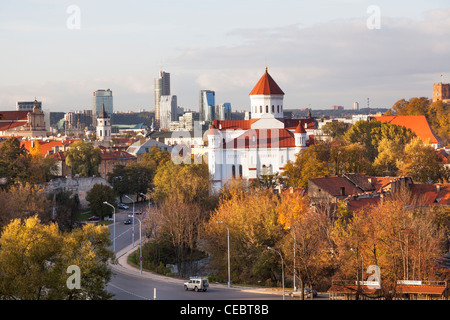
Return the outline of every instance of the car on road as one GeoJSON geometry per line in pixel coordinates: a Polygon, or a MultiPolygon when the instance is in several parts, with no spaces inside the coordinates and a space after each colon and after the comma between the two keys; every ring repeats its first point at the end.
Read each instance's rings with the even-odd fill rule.
{"type": "Polygon", "coordinates": [[[131,224],[131,219],[129,218],[125,220],[124,219],[124,224],[131,224]]]}
{"type": "Polygon", "coordinates": [[[96,216],[92,216],[88,218],[88,221],[99,221],[100,219],[100,217],[96,216]]]}
{"type": "Polygon", "coordinates": [[[119,203],[118,206],[119,209],[126,209],[124,210],[129,209],[129,206],[122,203],[119,203]]]}
{"type": "MultiPolygon", "coordinates": [[[[304,297],[307,299],[311,298],[311,291],[312,293],[312,297],[315,298],[317,297],[317,292],[314,290],[309,289],[311,288],[304,288],[304,297]]],[[[292,291],[288,294],[292,297],[297,297],[295,296],[301,297],[301,292],[300,288],[294,291],[292,291]]]]}
{"type": "Polygon", "coordinates": [[[189,281],[184,283],[184,288],[187,292],[190,289],[196,291],[194,292],[203,291],[205,292],[208,289],[209,285],[208,279],[207,278],[197,277],[190,277],[189,281]]]}

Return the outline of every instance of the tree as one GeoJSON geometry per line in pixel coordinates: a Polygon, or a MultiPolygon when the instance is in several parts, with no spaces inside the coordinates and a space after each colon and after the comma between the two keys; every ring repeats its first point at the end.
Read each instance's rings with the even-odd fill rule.
{"type": "Polygon", "coordinates": [[[107,283],[110,279],[111,273],[107,263],[113,258],[113,253],[106,248],[110,244],[108,228],[99,226],[89,225],[70,233],[64,234],[60,232],[56,224],[44,224],[34,215],[24,220],[18,219],[14,220],[4,228],[0,238],[0,275],[0,297],[4,299],[38,300],[73,299],[107,299],[112,296],[105,289],[107,283]],[[81,289],[68,289],[67,284],[68,277],[67,268],[72,265],[79,266],[81,273],[81,289]]]}
{"type": "Polygon", "coordinates": [[[405,146],[403,159],[397,161],[397,165],[399,168],[399,173],[402,175],[411,177],[415,181],[423,183],[436,182],[440,180],[443,180],[440,163],[440,158],[432,146],[423,142],[418,136],[405,146]]]}
{"type": "Polygon", "coordinates": [[[201,248],[210,254],[212,258],[212,266],[218,269],[218,278],[227,279],[227,230],[225,225],[229,227],[230,233],[231,273],[232,281],[237,281],[243,283],[257,283],[261,280],[269,280],[273,277],[272,267],[279,265],[267,262],[271,255],[266,246],[274,246],[281,237],[283,232],[282,228],[277,222],[276,206],[278,201],[276,196],[269,190],[256,190],[244,192],[239,188],[230,188],[226,198],[221,198],[219,206],[213,213],[205,227],[203,235],[201,248]],[[222,221],[223,225],[216,222],[222,221]]]}
{"type": "Polygon", "coordinates": [[[119,197],[121,203],[123,195],[129,194],[133,187],[133,182],[129,174],[126,166],[119,163],[113,166],[113,171],[107,174],[108,181],[113,188],[116,193],[119,197]]]}
{"type": "Polygon", "coordinates": [[[348,123],[343,122],[339,121],[332,121],[322,126],[322,132],[327,135],[328,135],[334,140],[338,139],[342,139],[350,127],[351,125],[348,123]]]}
{"type": "Polygon", "coordinates": [[[113,213],[110,206],[104,204],[105,201],[113,205],[115,201],[115,194],[114,190],[110,187],[106,185],[102,184],[94,184],[94,186],[87,192],[86,199],[89,203],[90,210],[92,215],[95,215],[103,218],[106,216],[111,216],[113,213]]]}
{"type": "Polygon", "coordinates": [[[0,145],[0,177],[5,177],[7,180],[7,187],[9,187],[16,183],[21,182],[26,182],[29,176],[30,172],[29,167],[30,169],[31,157],[27,151],[24,147],[20,145],[20,141],[14,137],[9,138],[0,145]]]}
{"type": "Polygon", "coordinates": [[[288,186],[306,188],[309,179],[330,174],[330,150],[329,145],[322,143],[311,145],[307,150],[302,150],[297,154],[294,162],[288,162],[281,176],[286,176],[286,185],[288,186]]]}
{"type": "Polygon", "coordinates": [[[99,148],[93,146],[92,143],[83,141],[74,142],[66,152],[66,164],[72,168],[72,174],[76,175],[77,174],[81,176],[90,177],[88,176],[98,175],[98,168],[102,160],[101,153],[99,148]]]}

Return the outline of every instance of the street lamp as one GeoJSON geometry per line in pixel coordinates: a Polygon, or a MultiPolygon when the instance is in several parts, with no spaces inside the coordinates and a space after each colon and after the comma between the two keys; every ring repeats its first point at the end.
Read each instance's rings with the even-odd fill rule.
{"type": "Polygon", "coordinates": [[[113,250],[115,254],[115,237],[116,239],[115,232],[115,207],[106,201],[105,201],[102,203],[110,206],[113,208],[113,250]]]}
{"type": "Polygon", "coordinates": [[[139,222],[140,228],[139,226],[140,236],[140,272],[142,275],[142,266],[143,262],[142,251],[142,224],[140,219],[138,218],[137,218],[139,222]]]}
{"type": "Polygon", "coordinates": [[[134,249],[134,242],[135,226],[135,201],[128,196],[129,195],[123,195],[127,198],[133,202],[133,214],[132,231],[132,246],[134,249]]]}
{"type": "Polygon", "coordinates": [[[216,223],[223,224],[227,229],[227,237],[228,255],[228,286],[230,289],[231,284],[230,275],[230,242],[229,227],[222,221],[216,221],[216,223]]]}
{"type": "Polygon", "coordinates": [[[285,296],[284,281],[284,261],[282,256],[280,252],[274,249],[269,246],[268,245],[267,249],[277,252],[280,256],[282,264],[282,279],[283,295],[283,300],[285,300],[285,296]]]}

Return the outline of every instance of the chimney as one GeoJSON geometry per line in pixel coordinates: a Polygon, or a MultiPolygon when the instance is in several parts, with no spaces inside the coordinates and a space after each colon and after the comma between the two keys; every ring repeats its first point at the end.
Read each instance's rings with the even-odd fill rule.
{"type": "Polygon", "coordinates": [[[340,192],[341,190],[341,194],[339,195],[344,196],[345,196],[345,187],[341,187],[340,192]]]}

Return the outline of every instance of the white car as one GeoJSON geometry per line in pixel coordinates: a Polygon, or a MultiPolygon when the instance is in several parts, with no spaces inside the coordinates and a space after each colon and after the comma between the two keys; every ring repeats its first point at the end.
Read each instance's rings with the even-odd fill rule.
{"type": "Polygon", "coordinates": [[[190,277],[189,281],[184,283],[184,288],[186,291],[190,289],[195,290],[193,291],[198,292],[199,290],[204,291],[206,291],[209,286],[209,283],[207,278],[195,277],[190,277]]]}

